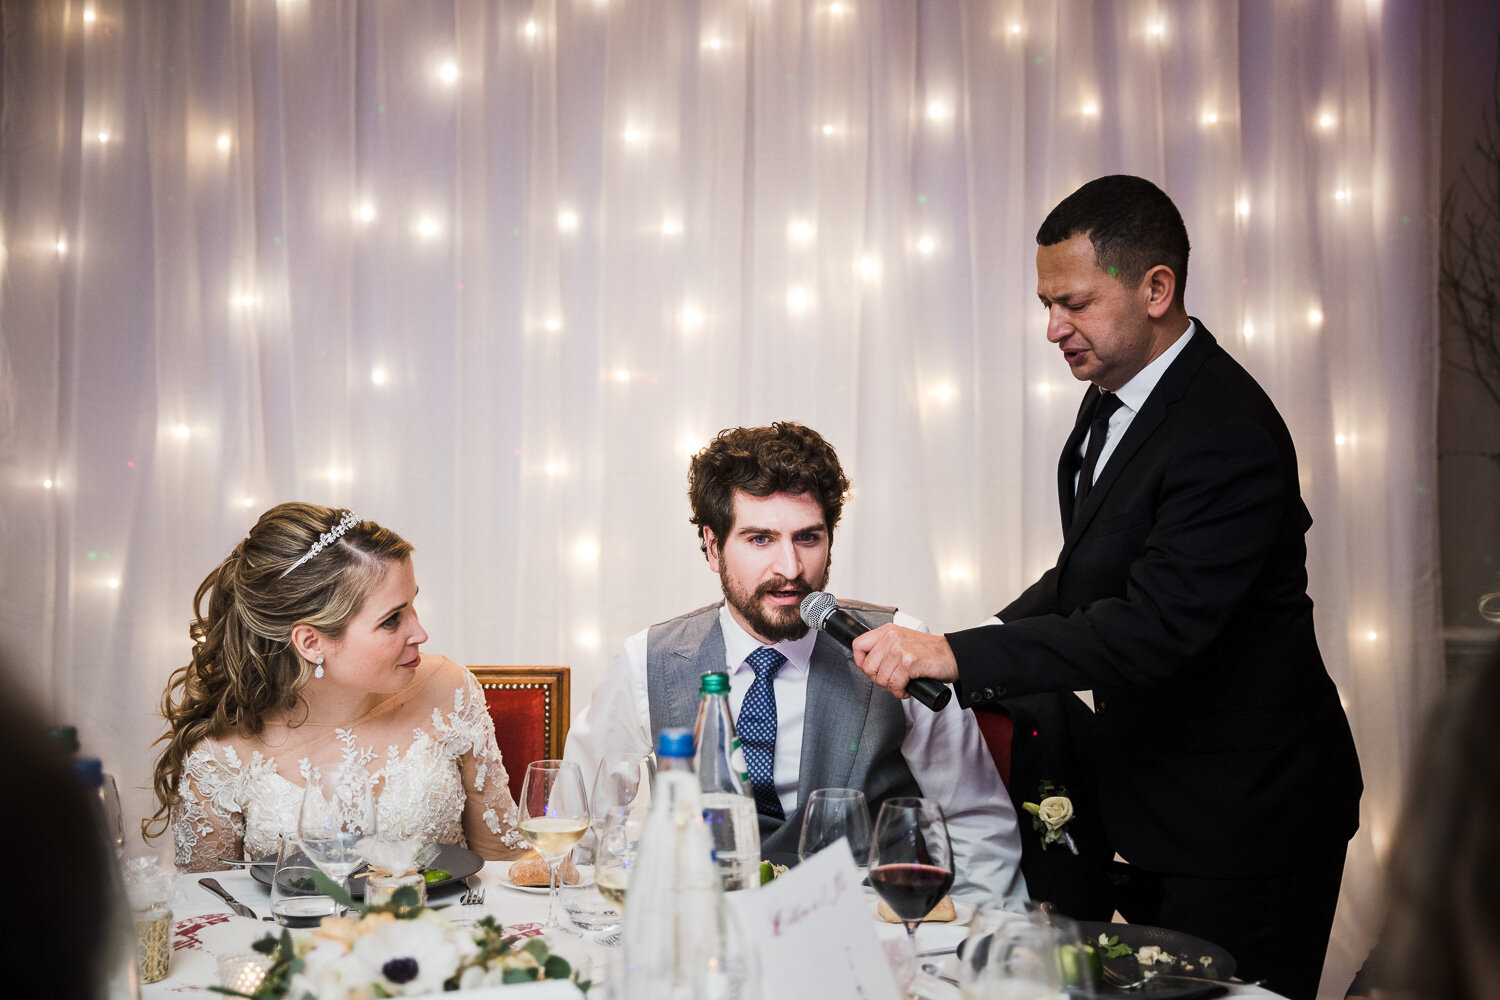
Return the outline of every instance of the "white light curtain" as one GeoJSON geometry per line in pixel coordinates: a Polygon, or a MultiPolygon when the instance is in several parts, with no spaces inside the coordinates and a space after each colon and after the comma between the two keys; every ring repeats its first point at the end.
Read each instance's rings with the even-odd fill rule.
{"type": "Polygon", "coordinates": [[[1375,875],[1419,713],[1439,684],[1434,485],[1436,146],[1440,6],[1411,0],[1084,3],[867,0],[447,0],[0,1],[0,475],[0,631],[27,686],[122,778],[128,815],[143,815],[160,689],[186,657],[190,594],[266,506],[291,498],[349,506],[413,541],[429,648],[466,662],[566,662],[579,708],[626,634],[716,598],[686,515],[686,459],[722,427],[794,418],[818,428],[839,448],[855,487],[834,551],[834,592],[899,605],[945,630],[978,622],[1051,564],[1060,540],[1053,467],[1080,397],[1034,300],[1034,232],[1048,209],[1084,180],[1113,171],[1150,176],[1178,201],[1194,242],[1187,304],[1276,398],[1298,444],[1313,525],[1309,563],[1323,651],[1348,703],[1369,785],[1328,974],[1340,991],[1375,930],[1375,875]]]}

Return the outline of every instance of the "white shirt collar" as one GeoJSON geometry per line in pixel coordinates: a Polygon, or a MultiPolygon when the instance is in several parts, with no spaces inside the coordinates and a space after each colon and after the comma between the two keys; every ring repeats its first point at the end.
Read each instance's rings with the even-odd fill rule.
{"type": "MultiPolygon", "coordinates": [[[[735,618],[726,602],[720,609],[719,619],[726,652],[726,667],[732,673],[741,670],[752,670],[744,661],[749,654],[765,644],[745,631],[735,618]]],[[[778,642],[772,647],[783,654],[788,662],[780,670],[794,669],[805,674],[809,670],[811,657],[816,638],[816,632],[810,629],[801,639],[778,642]]]]}
{"type": "Polygon", "coordinates": [[[1122,404],[1134,412],[1138,412],[1170,365],[1180,354],[1194,334],[1196,325],[1190,319],[1190,324],[1186,331],[1171,345],[1116,392],[1122,404]]]}

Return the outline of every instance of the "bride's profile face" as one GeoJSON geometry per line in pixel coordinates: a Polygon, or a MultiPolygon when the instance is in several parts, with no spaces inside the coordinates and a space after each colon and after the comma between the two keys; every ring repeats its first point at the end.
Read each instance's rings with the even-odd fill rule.
{"type": "Polygon", "coordinates": [[[420,663],[419,646],[429,638],[420,623],[414,605],[417,592],[412,561],[408,558],[390,564],[384,576],[371,591],[360,610],[350,621],[342,638],[329,644],[331,652],[325,656],[326,680],[313,683],[332,683],[374,693],[392,693],[406,687],[415,678],[415,669],[420,663]]]}

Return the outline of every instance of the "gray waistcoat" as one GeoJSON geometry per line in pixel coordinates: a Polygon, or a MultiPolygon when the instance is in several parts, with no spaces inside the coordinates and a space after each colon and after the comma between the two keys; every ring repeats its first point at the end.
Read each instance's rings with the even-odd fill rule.
{"type": "MultiPolygon", "coordinates": [[[[784,821],[759,816],[763,855],[796,853],[805,803],[813,790],[828,787],[849,787],[863,789],[873,817],[883,799],[922,793],[899,750],[907,730],[906,717],[898,699],[869,680],[854,664],[852,654],[824,633],[817,634],[807,684],[796,811],[784,821]]],[[[718,621],[719,603],[652,627],[647,638],[647,682],[653,745],[662,728],[691,728],[696,718],[701,673],[725,669],[725,645],[718,621]]],[[[891,621],[892,609],[850,602],[840,602],[872,627],[891,621]]]]}

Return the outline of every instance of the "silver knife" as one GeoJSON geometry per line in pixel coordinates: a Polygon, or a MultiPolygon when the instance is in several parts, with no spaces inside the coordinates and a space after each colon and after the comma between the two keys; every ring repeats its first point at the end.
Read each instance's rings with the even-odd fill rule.
{"type": "Polygon", "coordinates": [[[219,884],[216,879],[206,877],[199,880],[199,884],[228,904],[235,914],[252,919],[257,919],[256,914],[249,907],[235,899],[232,895],[219,884]]]}

